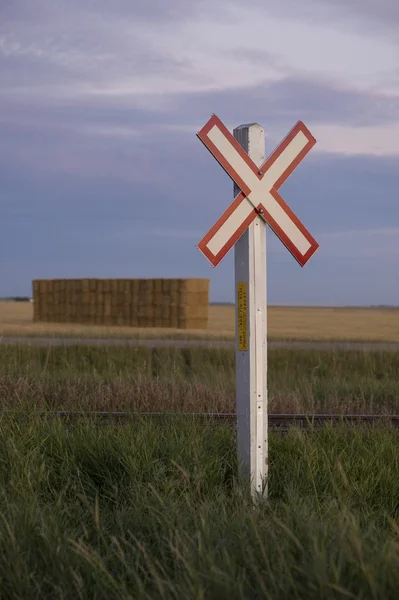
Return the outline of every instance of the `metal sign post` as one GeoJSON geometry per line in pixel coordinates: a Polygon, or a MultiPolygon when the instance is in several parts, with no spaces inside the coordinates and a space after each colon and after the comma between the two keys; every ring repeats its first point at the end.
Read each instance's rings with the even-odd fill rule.
{"type": "MultiPolygon", "coordinates": [[[[237,422],[237,443],[241,474],[245,479],[250,478],[252,495],[258,494],[267,495],[268,441],[267,394],[267,305],[266,260],[266,222],[258,214],[234,245],[235,265],[236,319],[236,400],[237,422]]],[[[234,137],[252,160],[260,168],[265,159],[265,133],[262,127],[256,124],[238,126],[233,132],[234,137]]],[[[234,183],[234,198],[241,192],[234,183]]]]}
{"type": "Polygon", "coordinates": [[[236,184],[234,200],[197,246],[215,267],[231,248],[235,246],[236,343],[236,368],[237,444],[241,475],[250,479],[252,496],[267,496],[268,455],[267,382],[267,318],[266,273],[266,222],[270,226],[301,266],[304,266],[317,249],[319,245],[277,192],[280,187],[314,145],[316,141],[300,120],[268,159],[264,162],[264,131],[259,124],[243,125],[234,129],[234,137],[214,114],[197,135],[236,184]]]}

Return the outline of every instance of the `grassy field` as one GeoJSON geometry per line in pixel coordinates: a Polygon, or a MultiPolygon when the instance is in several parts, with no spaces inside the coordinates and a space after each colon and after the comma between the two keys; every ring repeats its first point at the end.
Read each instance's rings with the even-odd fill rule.
{"type": "Polygon", "coordinates": [[[0,418],[0,565],[1,599],[57,599],[152,600],[156,599],[233,600],[341,599],[345,598],[368,599],[396,598],[399,587],[399,434],[388,427],[372,431],[345,428],[327,429],[307,434],[294,430],[283,438],[270,435],[270,498],[252,510],[246,492],[238,479],[234,435],[230,428],[209,423],[201,426],[191,420],[156,423],[144,419],[132,425],[104,427],[85,419],[71,427],[55,419],[29,416],[22,422],[4,416],[0,418]]]}
{"type": "MultiPolygon", "coordinates": [[[[234,428],[218,422],[196,420],[178,413],[202,411],[235,412],[234,350],[201,348],[195,349],[69,346],[47,347],[1,344],[0,349],[0,408],[8,410],[0,415],[0,598],[5,600],[68,599],[141,600],[193,600],[367,599],[396,598],[399,587],[399,431],[381,424],[372,428],[330,427],[305,433],[293,428],[283,437],[271,431],[269,446],[269,498],[253,508],[238,474],[234,428]],[[162,418],[140,416],[117,423],[88,416],[66,421],[49,414],[48,409],[156,411],[177,413],[162,418]]],[[[399,352],[287,350],[269,351],[269,412],[399,413],[399,352]]]]}
{"type": "MultiPolygon", "coordinates": [[[[399,341],[399,309],[348,308],[269,307],[268,316],[269,339],[307,340],[391,341],[399,341]]],[[[87,325],[32,323],[33,309],[31,302],[0,302],[0,336],[44,336],[113,337],[121,338],[138,337],[186,337],[234,339],[234,306],[210,305],[208,330],[199,331],[160,329],[143,329],[120,327],[106,327],[87,325]]]]}
{"type": "MultiPolygon", "coordinates": [[[[34,346],[0,344],[0,407],[33,407],[58,409],[209,412],[235,412],[235,355],[232,349],[197,348],[193,349],[71,346],[46,348],[34,346]]],[[[399,413],[399,351],[346,351],[273,349],[269,351],[268,375],[269,391],[269,412],[278,413],[399,413]]]]}

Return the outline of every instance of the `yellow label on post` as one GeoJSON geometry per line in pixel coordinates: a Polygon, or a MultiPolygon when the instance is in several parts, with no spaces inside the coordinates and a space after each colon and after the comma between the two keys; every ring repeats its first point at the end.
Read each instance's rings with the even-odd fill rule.
{"type": "Polygon", "coordinates": [[[238,329],[238,351],[248,351],[247,322],[247,286],[246,282],[239,282],[237,288],[237,307],[238,329]]]}

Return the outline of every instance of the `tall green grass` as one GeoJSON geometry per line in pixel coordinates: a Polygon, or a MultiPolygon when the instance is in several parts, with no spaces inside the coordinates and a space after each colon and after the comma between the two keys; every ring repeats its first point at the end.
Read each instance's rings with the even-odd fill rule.
{"type": "Polygon", "coordinates": [[[4,415],[0,420],[0,597],[6,599],[180,599],[281,599],[396,598],[399,587],[399,434],[390,428],[375,429],[327,428],[307,434],[293,429],[286,437],[270,436],[270,499],[252,508],[246,491],[236,475],[237,467],[234,434],[230,428],[210,423],[200,425],[189,418],[154,422],[146,419],[113,428],[84,418],[72,426],[60,421],[27,414],[23,422],[4,415]]]}
{"type": "MultiPolygon", "coordinates": [[[[39,347],[0,345],[0,407],[15,406],[20,403],[43,408],[79,408],[91,410],[188,411],[235,412],[235,359],[233,350],[200,348],[184,349],[163,348],[159,349],[120,347],[39,347]]],[[[300,350],[275,349],[268,352],[269,412],[388,413],[399,412],[399,352],[384,351],[300,350]]]]}

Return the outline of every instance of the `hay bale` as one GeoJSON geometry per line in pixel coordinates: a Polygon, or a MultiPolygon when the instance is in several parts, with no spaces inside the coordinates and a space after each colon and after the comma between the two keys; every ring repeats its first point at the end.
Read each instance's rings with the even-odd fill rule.
{"type": "Polygon", "coordinates": [[[71,322],[103,324],[109,326],[116,324],[140,327],[158,327],[198,329],[207,327],[209,296],[209,279],[85,279],[76,279],[32,280],[32,291],[34,303],[33,320],[47,322],[71,322]]]}

